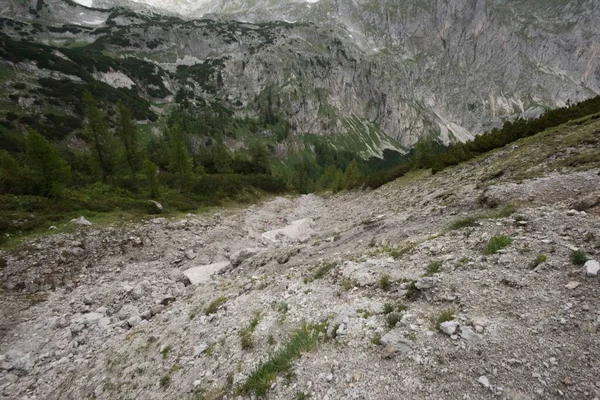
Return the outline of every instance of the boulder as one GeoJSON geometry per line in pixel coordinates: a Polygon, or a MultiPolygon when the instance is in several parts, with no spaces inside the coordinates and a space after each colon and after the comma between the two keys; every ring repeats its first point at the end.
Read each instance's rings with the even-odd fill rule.
{"type": "Polygon", "coordinates": [[[587,195],[577,200],[571,204],[572,208],[579,211],[586,211],[598,205],[600,206],[600,192],[596,192],[587,195]]]}
{"type": "Polygon", "coordinates": [[[437,278],[435,277],[425,277],[418,279],[415,283],[415,287],[420,290],[429,289],[430,289],[436,286],[437,282],[437,278]]]}
{"type": "Polygon", "coordinates": [[[253,248],[247,248],[239,251],[235,253],[230,257],[231,263],[233,267],[236,267],[242,264],[242,262],[252,257],[258,253],[259,249],[253,248]]]}
{"type": "Polygon", "coordinates": [[[86,219],[82,216],[78,217],[80,218],[72,219],[70,222],[77,225],[82,226],[91,226],[92,224],[91,222],[86,219]]]}
{"type": "Polygon", "coordinates": [[[456,321],[447,321],[440,324],[440,328],[442,332],[450,336],[455,334],[457,331],[459,327],[459,323],[456,321]]]}
{"type": "Polygon", "coordinates": [[[594,260],[589,260],[585,263],[584,268],[587,276],[598,276],[598,275],[600,271],[600,264],[598,261],[594,260]]]}
{"type": "Polygon", "coordinates": [[[396,330],[392,330],[383,336],[380,340],[383,345],[389,347],[393,348],[395,352],[406,353],[411,351],[411,342],[404,337],[400,332],[396,330]]]}
{"type": "Polygon", "coordinates": [[[151,213],[158,214],[162,213],[164,209],[162,205],[158,202],[153,200],[148,200],[148,204],[149,212],[151,213]]]}
{"type": "Polygon", "coordinates": [[[230,267],[231,263],[227,261],[222,262],[194,267],[188,269],[182,272],[189,280],[192,285],[196,285],[208,283],[213,280],[212,276],[221,272],[225,270],[230,267]]]}
{"type": "Polygon", "coordinates": [[[316,233],[311,227],[313,222],[312,219],[303,219],[294,221],[289,225],[283,228],[266,232],[261,235],[265,238],[275,243],[288,240],[301,243],[305,243],[316,233]]]}

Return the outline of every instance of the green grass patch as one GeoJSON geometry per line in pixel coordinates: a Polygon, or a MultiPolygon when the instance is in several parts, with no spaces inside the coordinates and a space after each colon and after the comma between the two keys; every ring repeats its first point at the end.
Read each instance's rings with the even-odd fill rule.
{"type": "Polygon", "coordinates": [[[321,279],[325,277],[330,271],[338,265],[337,263],[333,262],[325,262],[320,264],[313,270],[313,271],[311,276],[304,279],[304,283],[307,284],[312,282],[315,280],[321,279]]]}
{"type": "Polygon", "coordinates": [[[530,264],[530,269],[534,269],[535,268],[542,263],[547,261],[547,256],[542,254],[541,254],[537,256],[536,257],[530,264]]]}
{"type": "Polygon", "coordinates": [[[381,289],[385,291],[389,291],[390,290],[392,285],[392,281],[390,275],[388,274],[382,274],[377,283],[377,286],[381,289]]]}
{"type": "Polygon", "coordinates": [[[513,241],[511,237],[504,235],[500,235],[494,237],[489,240],[482,254],[488,255],[492,255],[505,248],[510,245],[513,241]]]}
{"type": "Polygon", "coordinates": [[[435,261],[430,263],[427,267],[426,273],[422,276],[432,276],[440,272],[441,270],[442,262],[440,261],[435,261]]]}
{"type": "Polygon", "coordinates": [[[222,296],[220,296],[214,300],[209,304],[205,310],[205,315],[208,315],[216,313],[221,306],[226,303],[227,299],[226,297],[222,296]]]}
{"type": "Polygon", "coordinates": [[[571,253],[571,260],[574,265],[581,266],[585,264],[588,260],[588,257],[585,252],[584,252],[580,250],[573,250],[571,253]]]}
{"type": "Polygon", "coordinates": [[[254,347],[253,334],[256,328],[260,321],[261,317],[260,312],[256,312],[253,318],[250,322],[248,327],[240,332],[241,342],[241,346],[243,350],[247,350],[254,347]]]}
{"type": "Polygon", "coordinates": [[[324,325],[304,325],[303,327],[293,332],[289,337],[286,343],[276,352],[263,362],[252,372],[244,383],[239,387],[239,393],[247,395],[253,394],[259,397],[264,397],[267,393],[270,387],[278,375],[290,372],[293,366],[293,361],[301,356],[305,352],[310,351],[316,348],[319,342],[319,335],[324,330],[324,325]]]}

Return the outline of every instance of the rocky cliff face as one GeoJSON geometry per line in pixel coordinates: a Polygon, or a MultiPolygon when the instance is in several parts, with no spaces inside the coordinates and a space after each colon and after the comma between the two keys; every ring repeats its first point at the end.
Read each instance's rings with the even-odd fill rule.
{"type": "MultiPolygon", "coordinates": [[[[95,9],[60,0],[42,0],[30,5],[28,14],[23,12],[24,6],[14,1],[0,11],[0,15],[42,23],[75,23],[94,28],[75,33],[37,32],[33,39],[58,44],[67,39],[101,44],[105,54],[118,58],[133,56],[153,63],[165,89],[160,96],[149,95],[148,86],[126,71],[118,71],[140,87],[140,95],[152,103],[170,103],[180,89],[193,92],[192,101],[218,102],[239,116],[260,115],[267,101],[290,122],[296,133],[339,134],[367,140],[370,153],[378,153],[383,148],[409,146],[425,133],[435,133],[445,142],[469,139],[473,135],[499,125],[505,119],[538,114],[545,108],[563,105],[600,94],[600,71],[598,67],[600,7],[593,1],[555,1],[550,4],[533,0],[516,2],[473,0],[447,1],[428,0],[424,2],[380,0],[350,2],[329,0],[314,2],[163,2],[143,6],[145,13],[109,10],[115,2],[107,0],[92,3],[95,9]],[[165,12],[180,12],[186,19],[159,16],[147,12],[153,8],[165,12]],[[214,19],[190,20],[208,14],[214,19]],[[253,23],[233,22],[230,18],[253,23]]],[[[140,3],[125,4],[140,9],[140,3]]],[[[16,33],[4,27],[5,33],[16,33]]]]}

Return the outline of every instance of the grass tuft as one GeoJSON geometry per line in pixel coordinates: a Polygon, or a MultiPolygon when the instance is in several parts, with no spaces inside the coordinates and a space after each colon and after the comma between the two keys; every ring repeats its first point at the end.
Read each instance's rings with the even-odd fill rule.
{"type": "Polygon", "coordinates": [[[216,313],[220,306],[221,306],[226,303],[227,299],[226,297],[222,296],[221,296],[216,299],[212,301],[206,309],[205,311],[205,315],[208,315],[216,313]]]}
{"type": "Polygon", "coordinates": [[[378,287],[383,290],[388,292],[391,288],[392,282],[391,278],[389,274],[383,274],[378,281],[378,287]]]}
{"type": "Polygon", "coordinates": [[[440,272],[442,264],[442,262],[440,261],[435,261],[430,263],[427,267],[427,271],[426,272],[423,276],[432,276],[440,272]]]}
{"type": "Polygon", "coordinates": [[[588,260],[586,253],[580,250],[573,250],[571,254],[571,260],[574,265],[581,266],[585,264],[588,260]]]}
{"type": "Polygon", "coordinates": [[[504,235],[500,235],[494,237],[489,240],[485,249],[484,248],[483,254],[488,255],[496,254],[500,250],[505,248],[510,245],[513,241],[511,237],[504,235]]]}
{"type": "Polygon", "coordinates": [[[323,329],[322,326],[305,325],[291,334],[288,340],[283,347],[273,354],[265,361],[260,364],[249,376],[245,382],[238,388],[240,393],[248,395],[252,393],[258,397],[265,396],[272,383],[279,374],[290,373],[293,361],[302,355],[302,353],[312,350],[316,347],[319,341],[319,332],[323,329]]]}

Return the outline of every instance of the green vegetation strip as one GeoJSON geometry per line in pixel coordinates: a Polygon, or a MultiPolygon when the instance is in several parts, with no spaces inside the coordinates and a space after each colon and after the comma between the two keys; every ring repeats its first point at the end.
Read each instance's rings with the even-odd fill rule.
{"type": "Polygon", "coordinates": [[[319,344],[319,334],[325,328],[321,325],[306,325],[291,334],[288,340],[283,347],[258,366],[250,375],[246,381],[239,389],[241,393],[246,394],[254,393],[256,396],[261,397],[265,396],[271,385],[278,375],[290,371],[294,360],[300,357],[302,353],[313,350],[319,344]]]}

